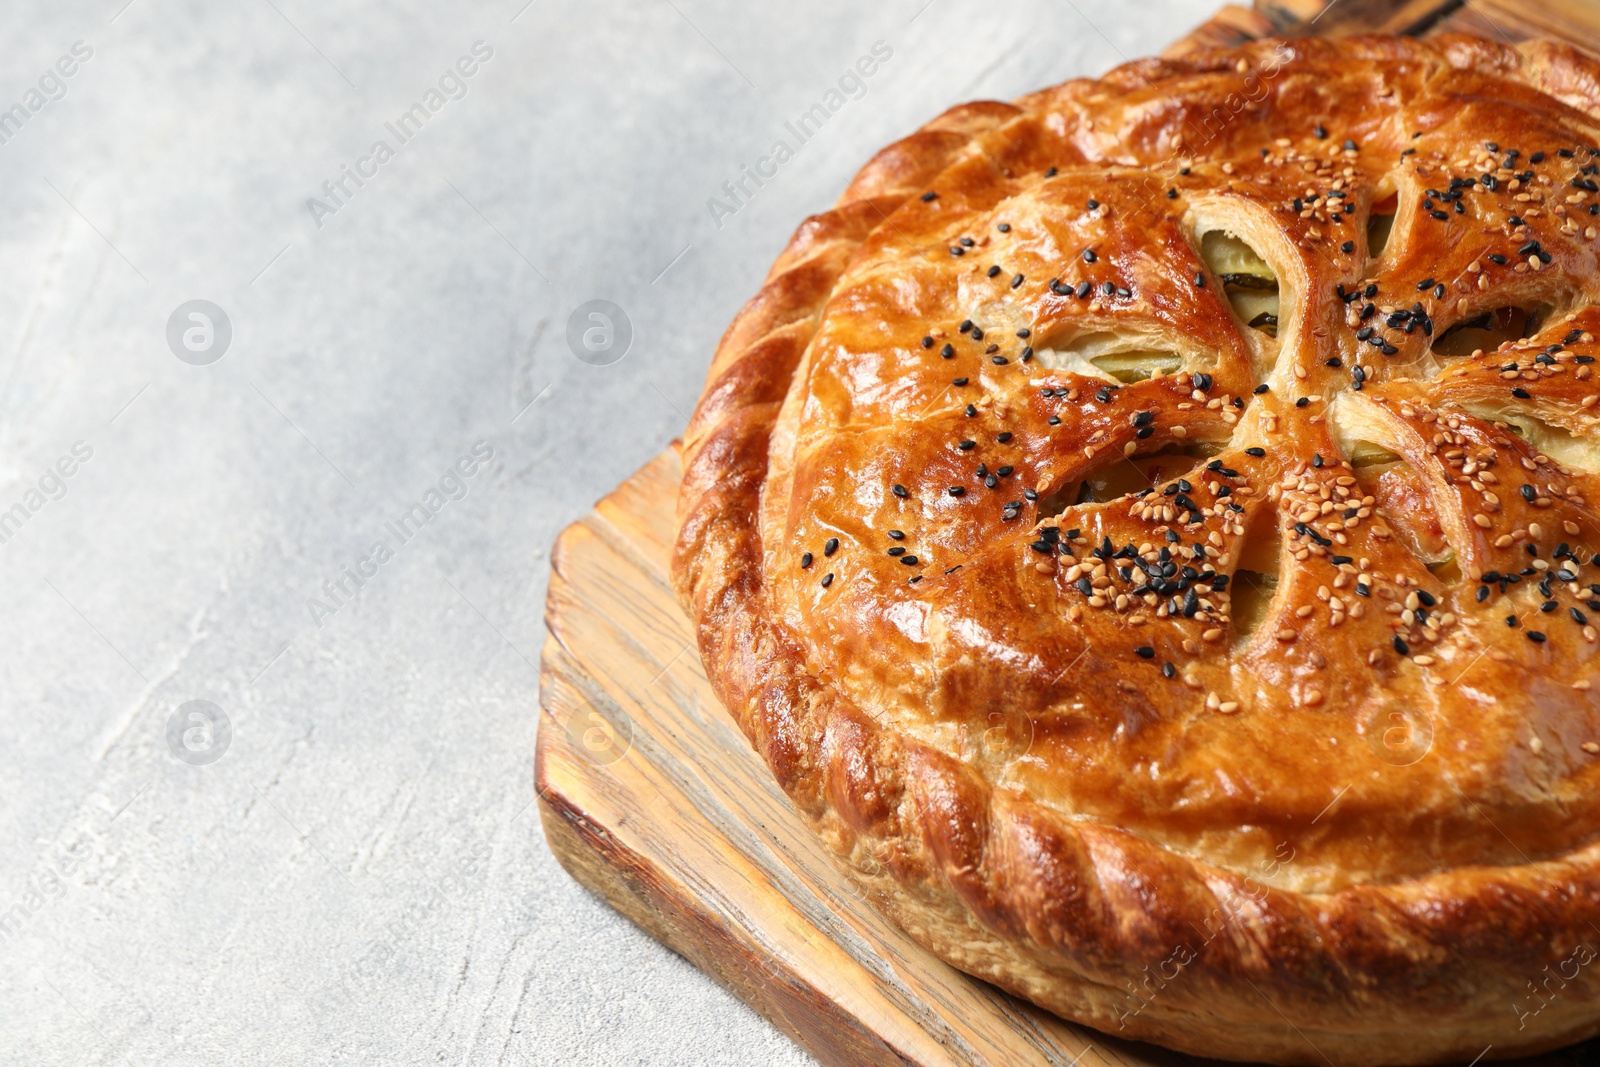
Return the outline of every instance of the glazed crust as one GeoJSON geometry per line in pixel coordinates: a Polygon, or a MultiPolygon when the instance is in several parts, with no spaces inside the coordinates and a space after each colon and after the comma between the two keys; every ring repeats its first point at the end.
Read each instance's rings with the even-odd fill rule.
{"type": "Polygon", "coordinates": [[[674,574],[713,685],[804,816],[897,923],[953,965],[1093,1027],[1204,1055],[1282,1063],[1436,1063],[1549,1049],[1600,1032],[1600,822],[1600,430],[1600,264],[1600,64],[1566,45],[1539,41],[1512,48],[1460,38],[1263,41],[1233,51],[1138,62],[1017,101],[959,106],[876,156],[831,210],[805,221],[721,342],[686,440],[674,574]],[[1245,241],[1270,267],[1279,287],[1276,336],[1249,326],[1205,239],[1214,230],[1245,241]],[[1369,216],[1393,211],[1387,245],[1369,248],[1369,216]]]}

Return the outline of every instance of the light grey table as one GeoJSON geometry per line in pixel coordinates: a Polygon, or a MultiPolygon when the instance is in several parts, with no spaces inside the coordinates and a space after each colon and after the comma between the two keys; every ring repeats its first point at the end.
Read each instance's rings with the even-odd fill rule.
{"type": "Polygon", "coordinates": [[[869,153],[962,99],[1010,96],[1154,51],[1208,13],[1213,0],[743,4],[727,0],[435,2],[410,0],[15,0],[0,9],[0,352],[0,1064],[731,1064],[807,1062],[781,1034],[568,880],[547,852],[529,800],[546,550],[557,531],[673,438],[693,406],[711,348],[799,219],[829,203],[869,153]],[[785,127],[820,102],[836,108],[803,145],[785,127]],[[574,311],[599,298],[622,309],[599,321],[574,311]],[[771,175],[730,198],[747,165],[771,175]],[[760,162],[782,138],[795,150],[782,165],[760,162]],[[840,78],[878,48],[871,77],[840,78]]]}

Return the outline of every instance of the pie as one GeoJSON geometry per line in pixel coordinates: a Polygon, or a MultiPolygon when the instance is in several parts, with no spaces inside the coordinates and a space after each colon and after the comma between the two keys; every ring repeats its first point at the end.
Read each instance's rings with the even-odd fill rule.
{"type": "Polygon", "coordinates": [[[951,965],[1098,1030],[1202,1055],[1286,1064],[1414,1064],[1489,1059],[1556,1047],[1600,1032],[1600,1025],[1600,586],[1600,62],[1562,43],[1443,38],[1266,41],[1174,60],[1144,60],[1020,99],[958,106],[874,157],[832,209],[806,220],[722,340],[685,441],[674,576],[712,683],[797,808],[880,909],[951,965]]]}

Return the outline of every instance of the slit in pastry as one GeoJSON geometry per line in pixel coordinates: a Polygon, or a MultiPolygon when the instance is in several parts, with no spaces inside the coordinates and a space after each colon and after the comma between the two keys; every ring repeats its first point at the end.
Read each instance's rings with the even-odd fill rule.
{"type": "Polygon", "coordinates": [[[1392,234],[1398,208],[1398,197],[1394,193],[1383,200],[1374,204],[1368,218],[1366,234],[1367,251],[1369,259],[1376,259],[1382,256],[1388,245],[1392,234]]]}
{"type": "Polygon", "coordinates": [[[1223,281],[1225,293],[1241,322],[1272,337],[1277,337],[1280,300],[1278,279],[1263,258],[1246,242],[1222,230],[1213,230],[1204,234],[1201,240],[1201,255],[1208,268],[1223,281]]]}
{"type": "Polygon", "coordinates": [[[1548,307],[1525,308],[1508,306],[1485,312],[1451,326],[1432,342],[1432,351],[1436,356],[1453,357],[1467,357],[1478,351],[1493,352],[1503,344],[1527,338],[1536,333],[1547,319],[1548,307]]]}

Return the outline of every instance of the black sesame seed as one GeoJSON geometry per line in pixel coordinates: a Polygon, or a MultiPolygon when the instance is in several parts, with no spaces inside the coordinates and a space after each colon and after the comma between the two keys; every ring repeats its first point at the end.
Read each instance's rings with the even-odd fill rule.
{"type": "Polygon", "coordinates": [[[924,202],[930,202],[938,198],[937,192],[931,190],[922,194],[920,199],[924,202]]]}
{"type": "Polygon", "coordinates": [[[997,225],[997,230],[1002,233],[1006,233],[1010,232],[1011,228],[1010,224],[1006,223],[1001,223],[997,225]]]}
{"type": "Polygon", "coordinates": [[[959,497],[963,495],[965,491],[963,486],[950,486],[947,490],[948,494],[953,497],[959,497]]]}
{"type": "Polygon", "coordinates": [[[822,588],[828,588],[832,583],[834,579],[834,574],[832,572],[825,574],[821,581],[822,588]]]}
{"type": "Polygon", "coordinates": [[[1001,273],[1001,269],[997,264],[989,268],[986,275],[991,278],[998,276],[1001,273]]]}
{"type": "Polygon", "coordinates": [[[1266,455],[1265,449],[1260,447],[1253,447],[1245,449],[1245,454],[1255,458],[1260,458],[1266,455]]]}
{"type": "Polygon", "coordinates": [[[1134,650],[1138,656],[1145,659],[1152,659],[1155,654],[1154,648],[1150,646],[1140,646],[1134,650]]]}
{"type": "Polygon", "coordinates": [[[904,499],[909,497],[909,492],[902,484],[894,484],[891,488],[893,493],[896,497],[904,499]]]}
{"type": "Polygon", "coordinates": [[[1205,278],[1202,272],[1197,271],[1194,276],[1193,285],[1197,288],[1205,288],[1205,278]]]}
{"type": "Polygon", "coordinates": [[[800,561],[800,565],[802,569],[808,568],[812,565],[813,559],[813,555],[809,551],[802,554],[800,561]]]}
{"type": "Polygon", "coordinates": [[[918,557],[911,555],[904,555],[900,557],[900,562],[905,565],[912,566],[916,565],[919,561],[918,557]]]}
{"type": "Polygon", "coordinates": [[[1097,261],[1097,256],[1093,249],[1085,248],[1081,254],[1083,262],[1088,263],[1093,263],[1097,261]]]}
{"type": "Polygon", "coordinates": [[[1261,395],[1270,392],[1270,385],[1263,383],[1255,387],[1253,391],[1254,395],[1261,395]]]}
{"type": "Polygon", "coordinates": [[[1527,631],[1526,635],[1529,640],[1538,643],[1543,643],[1547,641],[1547,636],[1543,632],[1535,631],[1527,631]]]}
{"type": "Polygon", "coordinates": [[[955,351],[952,344],[946,343],[942,348],[940,353],[942,357],[948,359],[954,357],[955,351]]]}
{"type": "Polygon", "coordinates": [[[838,537],[832,537],[827,540],[824,545],[824,557],[831,557],[838,548],[840,543],[838,537]]]}
{"type": "Polygon", "coordinates": [[[1354,242],[1347,240],[1341,244],[1341,251],[1347,254],[1354,252],[1354,242]]]}
{"type": "Polygon", "coordinates": [[[887,530],[887,535],[894,540],[903,540],[906,536],[903,531],[896,529],[887,530]]]}
{"type": "Polygon", "coordinates": [[[960,377],[952,380],[952,384],[959,387],[966,386],[969,382],[969,378],[965,377],[960,377]]]}
{"type": "Polygon", "coordinates": [[[964,451],[970,450],[976,447],[976,442],[972,440],[963,440],[958,443],[958,448],[964,451]]]}
{"type": "Polygon", "coordinates": [[[1408,644],[1397,634],[1393,639],[1393,646],[1396,652],[1403,656],[1408,655],[1410,651],[1408,644]]]}
{"type": "Polygon", "coordinates": [[[908,549],[902,546],[895,546],[887,549],[887,554],[892,557],[896,557],[904,555],[908,549]]]}
{"type": "Polygon", "coordinates": [[[1010,441],[1013,437],[1013,433],[1009,431],[1005,431],[998,434],[996,438],[997,441],[1003,443],[1010,441]]]}
{"type": "Polygon", "coordinates": [[[1024,275],[1018,273],[1012,280],[1010,288],[1014,289],[1020,286],[1024,280],[1024,275]]]}

